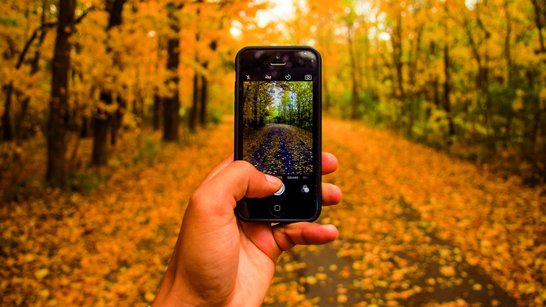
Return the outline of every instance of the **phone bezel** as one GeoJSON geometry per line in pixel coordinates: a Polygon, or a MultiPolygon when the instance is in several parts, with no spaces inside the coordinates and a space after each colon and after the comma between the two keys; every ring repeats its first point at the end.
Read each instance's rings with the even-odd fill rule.
{"type": "Polygon", "coordinates": [[[235,112],[235,135],[234,139],[235,155],[235,160],[243,160],[242,146],[241,142],[242,138],[242,115],[241,108],[243,103],[239,101],[240,93],[240,89],[241,57],[245,52],[272,51],[280,52],[284,51],[292,53],[295,52],[308,51],[313,53],[316,57],[317,62],[316,75],[316,88],[313,89],[313,111],[314,115],[313,148],[316,190],[314,208],[314,215],[307,218],[292,218],[288,216],[276,217],[271,214],[268,218],[248,218],[241,213],[239,203],[235,209],[235,213],[240,220],[247,222],[270,222],[277,223],[308,222],[316,220],[321,215],[322,203],[321,181],[322,177],[322,135],[322,60],[319,52],[313,48],[308,46],[250,46],[240,49],[236,56],[235,65],[236,76],[235,89],[235,102],[234,106],[235,112]]]}

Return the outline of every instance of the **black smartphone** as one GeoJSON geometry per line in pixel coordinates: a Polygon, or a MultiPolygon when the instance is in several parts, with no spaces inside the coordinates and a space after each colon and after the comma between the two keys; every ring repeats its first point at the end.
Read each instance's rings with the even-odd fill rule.
{"type": "Polygon", "coordinates": [[[248,161],[262,172],[276,176],[282,180],[283,186],[273,195],[263,198],[246,198],[238,202],[235,213],[242,221],[268,222],[282,222],[314,221],[321,213],[321,56],[315,49],[305,46],[283,46],[261,47],[254,46],[241,49],[236,56],[235,117],[235,159],[248,161]]]}

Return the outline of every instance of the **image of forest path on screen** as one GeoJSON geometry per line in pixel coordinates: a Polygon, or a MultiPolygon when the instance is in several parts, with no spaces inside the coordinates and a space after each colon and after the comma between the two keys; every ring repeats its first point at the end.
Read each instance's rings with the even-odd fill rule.
{"type": "Polygon", "coordinates": [[[277,175],[310,175],[313,171],[313,157],[312,152],[313,138],[312,134],[313,124],[313,109],[312,82],[308,81],[252,81],[244,83],[243,102],[243,158],[265,173],[277,175]]]}

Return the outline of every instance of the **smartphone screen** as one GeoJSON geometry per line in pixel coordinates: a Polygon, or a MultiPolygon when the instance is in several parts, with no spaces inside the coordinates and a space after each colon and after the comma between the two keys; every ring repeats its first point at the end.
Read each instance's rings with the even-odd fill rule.
{"type": "Polygon", "coordinates": [[[276,176],[282,180],[283,186],[274,195],[259,199],[244,199],[238,203],[236,212],[241,219],[249,221],[273,221],[286,222],[315,220],[320,213],[321,101],[320,55],[314,49],[307,47],[247,47],[238,53],[236,61],[236,124],[235,157],[249,162],[262,172],[276,176]]]}

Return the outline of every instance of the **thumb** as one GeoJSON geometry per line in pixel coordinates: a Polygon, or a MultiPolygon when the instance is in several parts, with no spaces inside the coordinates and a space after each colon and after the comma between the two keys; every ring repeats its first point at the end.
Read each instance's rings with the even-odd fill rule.
{"type": "Polygon", "coordinates": [[[229,208],[231,210],[236,207],[236,202],[245,197],[254,198],[266,197],[279,190],[282,184],[281,180],[274,176],[262,173],[249,163],[245,161],[238,160],[233,162],[219,172],[203,184],[196,192],[202,196],[211,205],[218,205],[229,208]]]}

